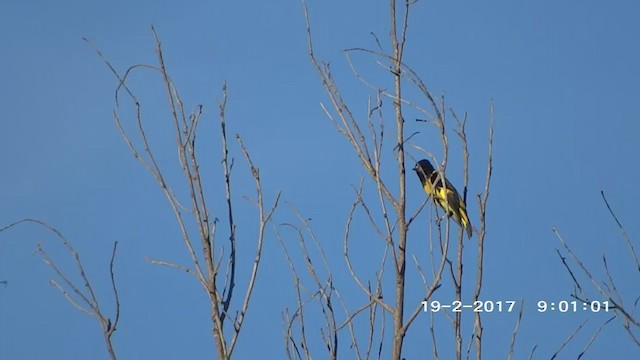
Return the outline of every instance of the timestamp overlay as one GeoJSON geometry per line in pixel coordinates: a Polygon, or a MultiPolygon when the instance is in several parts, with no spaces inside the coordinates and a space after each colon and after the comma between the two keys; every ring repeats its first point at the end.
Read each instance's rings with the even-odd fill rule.
{"type": "Polygon", "coordinates": [[[581,313],[579,312],[587,313],[589,312],[594,313],[609,312],[611,309],[611,303],[608,301],[589,301],[571,300],[549,301],[541,300],[537,302],[537,311],[541,313],[549,312],[556,313],[581,313]]]}
{"type": "Polygon", "coordinates": [[[468,311],[473,312],[484,312],[488,313],[499,312],[497,313],[506,312],[513,312],[516,307],[517,301],[513,300],[479,300],[469,303],[465,303],[461,301],[442,302],[437,300],[431,300],[427,301],[422,301],[422,308],[424,312],[433,312],[435,313],[444,311],[459,312],[464,312],[468,311]]]}
{"type": "MultiPolygon", "coordinates": [[[[460,301],[452,301],[446,302],[435,300],[421,301],[423,312],[431,312],[435,313],[447,311],[454,312],[470,312],[493,313],[510,313],[516,311],[520,306],[519,301],[513,300],[479,300],[468,303],[460,301]]],[[[539,313],[606,313],[612,311],[611,304],[609,301],[591,301],[569,300],[538,300],[535,304],[535,310],[539,313]]],[[[532,302],[524,302],[533,306],[532,302]]],[[[528,306],[529,310],[533,310],[528,306]]]]}

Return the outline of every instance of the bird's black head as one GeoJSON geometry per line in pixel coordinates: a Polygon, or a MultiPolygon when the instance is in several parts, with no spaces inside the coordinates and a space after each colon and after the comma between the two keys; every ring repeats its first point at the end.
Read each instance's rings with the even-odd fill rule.
{"type": "Polygon", "coordinates": [[[413,169],[414,171],[418,172],[422,172],[427,175],[432,174],[435,170],[435,169],[431,163],[426,159],[421,159],[416,165],[413,169]]]}
{"type": "Polygon", "coordinates": [[[430,176],[435,170],[433,166],[428,160],[424,159],[419,161],[413,169],[417,174],[421,181],[422,182],[424,183],[425,179],[429,178],[430,176]]]}

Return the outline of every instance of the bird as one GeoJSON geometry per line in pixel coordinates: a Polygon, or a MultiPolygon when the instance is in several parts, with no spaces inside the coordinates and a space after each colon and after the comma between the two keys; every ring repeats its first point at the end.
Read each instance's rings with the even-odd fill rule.
{"type": "Polygon", "coordinates": [[[458,192],[452,184],[438,172],[428,160],[424,159],[418,162],[413,169],[417,174],[424,190],[428,195],[432,196],[437,204],[445,211],[447,215],[453,218],[456,223],[466,230],[469,239],[472,237],[473,229],[466,210],[466,204],[458,192]],[[444,179],[445,187],[442,186],[442,179],[444,179]]]}

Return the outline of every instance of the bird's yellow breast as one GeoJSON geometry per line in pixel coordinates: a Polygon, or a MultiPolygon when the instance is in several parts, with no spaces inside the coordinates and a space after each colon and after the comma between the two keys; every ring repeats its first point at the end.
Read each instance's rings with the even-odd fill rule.
{"type": "Polygon", "coordinates": [[[448,193],[453,192],[449,189],[447,189],[443,187],[436,187],[434,192],[434,189],[432,185],[429,181],[425,181],[423,187],[426,193],[427,193],[433,196],[437,199],[442,200],[446,199],[448,193]]]}

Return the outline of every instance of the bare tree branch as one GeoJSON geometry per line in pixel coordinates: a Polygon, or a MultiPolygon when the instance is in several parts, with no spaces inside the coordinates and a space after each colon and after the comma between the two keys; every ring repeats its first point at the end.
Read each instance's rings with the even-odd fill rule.
{"type": "Polygon", "coordinates": [[[580,331],[584,326],[586,324],[587,320],[586,320],[580,324],[572,334],[568,336],[566,340],[561,344],[556,352],[551,356],[551,360],[554,360],[559,354],[566,346],[580,331]]]}
{"type": "Polygon", "coordinates": [[[508,355],[508,360],[511,360],[513,357],[515,346],[516,338],[519,331],[521,321],[523,313],[524,305],[524,301],[525,300],[521,299],[520,304],[520,310],[518,314],[518,317],[512,334],[508,355]]]}
{"type": "Polygon", "coordinates": [[[114,295],[115,309],[115,320],[112,322],[110,318],[105,315],[100,308],[93,286],[87,275],[79,254],[73,246],[62,234],[58,229],[41,220],[26,218],[10,224],[0,229],[0,232],[8,230],[20,224],[31,223],[43,227],[54,234],[61,242],[64,246],[76,265],[77,271],[82,281],[82,286],[75,284],[70,278],[56,263],[49,255],[42,245],[38,244],[36,252],[40,253],[46,265],[50,267],[63,282],[62,284],[55,280],[50,280],[50,284],[56,288],[67,300],[71,304],[80,311],[89,315],[97,319],[101,325],[103,337],[109,355],[112,360],[116,360],[116,355],[112,341],[112,337],[116,330],[120,317],[120,302],[114,274],[114,268],[117,246],[115,241],[111,256],[109,270],[111,285],[111,289],[114,295]]]}
{"type": "Polygon", "coordinates": [[[604,191],[601,191],[601,195],[606,206],[619,228],[626,242],[629,247],[629,250],[634,260],[637,270],[640,271],[640,260],[638,259],[638,255],[628,234],[623,226],[613,211],[606,197],[605,196],[604,191]]]}
{"type": "MultiPolygon", "coordinates": [[[[484,244],[486,233],[486,214],[492,176],[493,166],[493,151],[494,129],[494,106],[492,101],[490,106],[489,127],[488,154],[485,187],[482,195],[478,195],[478,200],[480,212],[480,225],[478,233],[478,244],[476,285],[473,297],[473,301],[479,300],[483,283],[484,267],[484,244]]],[[[480,312],[474,313],[474,330],[476,341],[476,359],[479,360],[482,358],[482,337],[483,329],[480,312]]]]}
{"type": "Polygon", "coordinates": [[[278,194],[272,207],[267,210],[263,203],[263,193],[259,172],[253,163],[245,146],[237,135],[238,143],[250,167],[252,175],[256,183],[258,219],[258,237],[256,241],[256,251],[244,295],[234,317],[229,316],[232,310],[236,283],[236,222],[233,210],[231,175],[234,160],[229,158],[225,114],[227,99],[227,87],[225,82],[222,89],[223,100],[218,104],[219,109],[222,144],[222,159],[227,220],[229,227],[229,253],[225,254],[225,247],[216,244],[216,233],[218,218],[211,216],[211,208],[204,190],[198,152],[196,146],[197,130],[203,115],[203,105],[197,105],[191,113],[186,112],[183,100],[169,73],[158,34],[152,25],[151,29],[156,49],[157,65],[138,64],[131,66],[121,75],[98,49],[93,48],[119,81],[115,96],[116,107],[120,106],[119,96],[122,91],[133,103],[135,110],[136,140],[123,124],[120,115],[114,110],[114,119],[123,138],[135,157],[154,178],[167,199],[178,225],[183,241],[194,266],[186,266],[166,261],[147,259],[150,263],[175,268],[196,276],[209,298],[211,319],[213,325],[212,332],[218,359],[229,359],[235,347],[250,304],[261,261],[266,225],[271,219],[280,198],[278,194]],[[142,117],[142,105],[127,83],[129,75],[140,69],[151,70],[160,75],[166,92],[171,122],[175,138],[179,165],[184,177],[182,185],[186,188],[190,205],[184,206],[165,179],[164,172],[156,158],[155,151],[151,148],[142,117]],[[196,237],[200,240],[201,252],[197,252],[195,247],[196,237]],[[220,270],[223,263],[228,264],[223,274],[220,270]],[[225,323],[231,323],[229,330],[225,330],[225,323]],[[136,142],[141,143],[140,151],[136,142]],[[215,254],[219,246],[220,254],[215,254]]]}
{"type": "Polygon", "coordinates": [[[591,337],[581,353],[577,356],[577,360],[581,359],[586,353],[589,348],[597,338],[604,327],[608,324],[613,320],[615,319],[615,315],[606,321],[599,327],[598,328],[591,337]]]}

